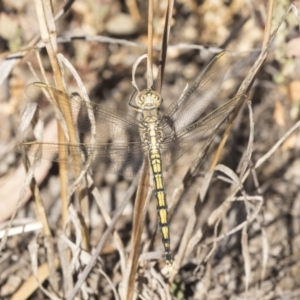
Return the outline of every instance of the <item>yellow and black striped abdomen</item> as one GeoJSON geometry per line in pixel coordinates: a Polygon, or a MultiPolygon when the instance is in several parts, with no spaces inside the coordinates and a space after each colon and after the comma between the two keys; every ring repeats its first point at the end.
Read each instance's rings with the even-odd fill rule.
{"type": "Polygon", "coordinates": [[[170,247],[169,221],[168,218],[168,208],[166,200],[166,195],[164,191],[163,179],[162,172],[162,166],[160,150],[157,148],[151,149],[149,155],[152,172],[155,186],[155,194],[157,202],[157,208],[159,225],[161,230],[163,243],[165,250],[166,263],[171,267],[173,262],[170,247]]]}

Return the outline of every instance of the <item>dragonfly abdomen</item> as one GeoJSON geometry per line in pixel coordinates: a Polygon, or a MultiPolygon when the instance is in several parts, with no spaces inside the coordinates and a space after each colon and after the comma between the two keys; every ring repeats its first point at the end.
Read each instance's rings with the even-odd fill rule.
{"type": "Polygon", "coordinates": [[[166,200],[166,195],[164,191],[162,169],[161,154],[159,148],[153,148],[149,150],[149,155],[150,163],[153,175],[153,178],[155,186],[155,194],[157,202],[157,206],[158,220],[162,236],[162,239],[165,250],[166,263],[171,266],[173,261],[171,252],[170,247],[170,238],[169,227],[168,212],[168,208],[166,200]]]}

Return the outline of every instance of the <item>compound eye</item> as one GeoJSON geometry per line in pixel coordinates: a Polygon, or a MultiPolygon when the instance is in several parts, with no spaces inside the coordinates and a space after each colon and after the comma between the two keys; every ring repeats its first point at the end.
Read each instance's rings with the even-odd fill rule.
{"type": "Polygon", "coordinates": [[[159,104],[160,102],[161,104],[161,98],[159,96],[155,95],[155,99],[154,97],[155,102],[159,104]]]}
{"type": "Polygon", "coordinates": [[[145,97],[143,94],[141,97],[137,97],[137,104],[140,106],[144,103],[145,97]]]}

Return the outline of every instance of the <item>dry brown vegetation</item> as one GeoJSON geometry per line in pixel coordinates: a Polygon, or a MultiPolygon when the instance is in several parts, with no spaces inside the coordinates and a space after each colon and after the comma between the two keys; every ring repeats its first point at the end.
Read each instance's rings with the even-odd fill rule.
{"type": "MultiPolygon", "coordinates": [[[[170,226],[172,251],[174,256],[174,271],[169,275],[164,259],[160,234],[157,228],[157,215],[154,195],[147,196],[147,189],[137,191],[139,175],[132,179],[97,171],[90,178],[83,172],[81,181],[74,186],[74,178],[81,173],[70,165],[67,173],[59,173],[58,164],[44,159],[34,170],[35,181],[31,180],[31,168],[27,165],[27,175],[20,155],[13,148],[28,136],[28,129],[18,127],[30,118],[23,115],[27,100],[24,94],[25,86],[35,81],[46,81],[62,90],[66,84],[67,93],[82,92],[70,70],[60,71],[55,53],[61,53],[77,71],[92,101],[138,116],[127,105],[134,90],[132,86],[132,67],[138,58],[147,52],[147,1],[74,1],[69,9],[56,23],[48,38],[43,36],[46,46],[40,43],[40,27],[34,1],[18,1],[0,0],[0,160],[0,299],[138,299],[300,299],[300,160],[299,156],[300,50],[299,20],[297,14],[298,1],[278,29],[282,17],[289,8],[289,1],[263,1],[217,0],[213,1],[177,0],[172,13],[170,38],[162,90],[162,112],[181,94],[187,83],[191,83],[217,53],[224,49],[232,52],[232,62],[218,95],[211,104],[210,109],[216,108],[239,93],[243,81],[249,73],[256,77],[243,105],[234,121],[226,143],[220,155],[216,154],[228,124],[224,125],[212,143],[200,169],[191,173],[202,147],[195,140],[195,146],[164,173],[166,193],[171,214],[170,226]],[[267,50],[266,58],[255,72],[251,70],[274,28],[278,30],[267,50]],[[141,218],[138,228],[133,231],[133,216],[141,218]],[[76,190],[88,185],[87,198],[76,190]],[[138,206],[134,199],[141,199],[148,202],[143,214],[143,202],[138,206]],[[140,254],[137,269],[134,263],[135,254],[140,254]],[[270,18],[272,22],[271,30],[266,26],[270,18]],[[275,9],[267,11],[273,2],[275,9]],[[218,165],[214,164],[214,157],[218,157],[218,165]],[[68,191],[72,195],[69,206],[68,191]],[[136,246],[141,237],[141,247],[136,246]],[[65,186],[62,178],[68,178],[65,186]]],[[[157,71],[167,1],[154,1],[153,39],[154,75],[157,71]]],[[[46,108],[37,116],[45,122],[35,133],[43,133],[43,140],[57,141],[57,122],[46,108]]],[[[135,73],[135,80],[140,89],[147,86],[145,59],[139,65],[135,73]]],[[[60,11],[65,2],[52,0],[54,15],[60,11]]],[[[51,17],[44,16],[49,25],[51,17]]],[[[143,182],[149,180],[144,173],[143,182]]]]}

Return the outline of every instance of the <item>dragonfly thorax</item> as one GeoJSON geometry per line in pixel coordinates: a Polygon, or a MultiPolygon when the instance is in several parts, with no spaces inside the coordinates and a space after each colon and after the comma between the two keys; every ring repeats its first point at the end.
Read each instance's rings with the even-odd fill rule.
{"type": "MultiPolygon", "coordinates": [[[[152,122],[145,122],[145,119],[144,119],[143,125],[139,128],[141,140],[142,140],[144,150],[148,150],[149,148],[153,148],[153,146],[156,148],[160,148],[160,143],[163,142],[164,138],[164,134],[158,120],[152,122]]],[[[150,121],[151,117],[147,118],[146,119],[148,121],[150,121]]]]}
{"type": "Polygon", "coordinates": [[[147,126],[149,126],[146,124],[158,123],[157,111],[155,111],[151,110],[153,111],[148,111],[143,113],[142,120],[143,123],[147,126]]]}
{"type": "Polygon", "coordinates": [[[139,92],[136,98],[136,105],[142,110],[151,110],[156,109],[160,106],[162,102],[162,98],[161,97],[158,93],[151,89],[144,89],[143,91],[139,92]]]}

